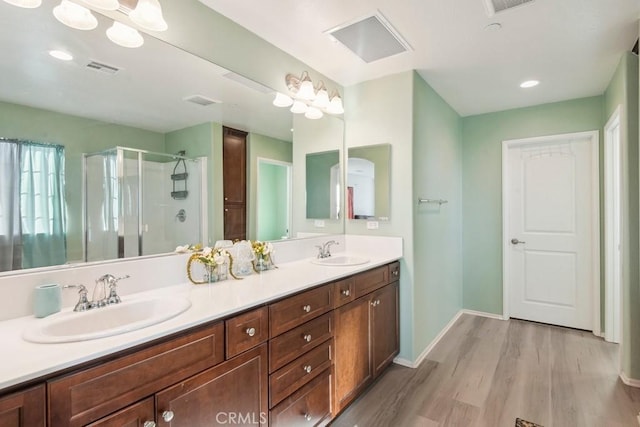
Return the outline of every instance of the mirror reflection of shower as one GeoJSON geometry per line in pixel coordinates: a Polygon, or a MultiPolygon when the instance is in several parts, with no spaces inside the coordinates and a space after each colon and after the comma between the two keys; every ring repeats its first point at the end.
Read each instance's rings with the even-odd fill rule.
{"type": "Polygon", "coordinates": [[[183,151],[176,155],[152,152],[122,147],[116,147],[110,150],[83,155],[84,179],[83,209],[84,213],[84,243],[85,261],[92,261],[171,252],[179,245],[206,241],[207,228],[206,199],[206,158],[188,158],[183,151]]]}

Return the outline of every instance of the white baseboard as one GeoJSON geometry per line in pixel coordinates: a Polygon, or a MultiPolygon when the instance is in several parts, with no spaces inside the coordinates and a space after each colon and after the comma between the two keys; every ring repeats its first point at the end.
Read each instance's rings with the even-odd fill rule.
{"type": "Polygon", "coordinates": [[[422,352],[418,357],[415,362],[403,358],[397,357],[393,360],[393,363],[410,368],[417,368],[437,344],[455,323],[463,314],[466,314],[484,317],[500,320],[505,320],[502,315],[471,310],[462,309],[456,313],[456,314],[440,332],[422,352]]]}
{"type": "Polygon", "coordinates": [[[621,372],[619,376],[620,376],[620,378],[626,385],[637,388],[640,388],[640,380],[638,379],[629,378],[624,372],[621,372]]]}

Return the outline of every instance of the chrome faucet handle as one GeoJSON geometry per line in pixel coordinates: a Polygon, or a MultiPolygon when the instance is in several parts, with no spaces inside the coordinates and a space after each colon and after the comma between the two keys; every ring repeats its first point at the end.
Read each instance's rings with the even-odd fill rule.
{"type": "Polygon", "coordinates": [[[88,300],[87,296],[88,292],[87,288],[83,285],[65,285],[62,287],[66,289],[73,288],[78,288],[79,299],[74,308],[74,312],[79,312],[88,310],[92,308],[92,304],[88,300]]]}
{"type": "Polygon", "coordinates": [[[322,245],[315,245],[316,248],[318,248],[318,252],[317,257],[319,259],[321,259],[325,257],[324,253],[324,249],[322,245]]]}
{"type": "Polygon", "coordinates": [[[111,275],[107,275],[111,277],[108,279],[109,289],[109,294],[105,301],[107,305],[120,303],[121,299],[117,292],[117,283],[121,280],[127,279],[131,277],[128,275],[117,278],[111,275]]]}

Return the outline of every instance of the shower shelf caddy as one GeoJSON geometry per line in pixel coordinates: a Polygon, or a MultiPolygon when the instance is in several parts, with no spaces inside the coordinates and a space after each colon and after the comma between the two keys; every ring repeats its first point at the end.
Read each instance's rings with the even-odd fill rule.
{"type": "Polygon", "coordinates": [[[173,190],[171,193],[171,197],[176,200],[182,200],[186,199],[188,195],[187,186],[187,180],[188,176],[187,169],[184,157],[186,153],[185,151],[180,151],[177,155],[181,157],[178,159],[171,175],[171,178],[173,186],[173,190]],[[176,190],[176,183],[182,181],[184,182],[184,188],[181,190],[176,190]],[[179,170],[181,166],[182,171],[179,170]]]}

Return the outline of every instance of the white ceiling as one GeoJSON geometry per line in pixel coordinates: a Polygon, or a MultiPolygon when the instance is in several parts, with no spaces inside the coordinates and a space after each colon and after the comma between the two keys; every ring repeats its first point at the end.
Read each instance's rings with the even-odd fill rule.
{"type": "Polygon", "coordinates": [[[464,116],[602,94],[611,78],[622,53],[631,49],[638,35],[638,19],[640,15],[640,0],[535,0],[529,4],[488,17],[482,0],[233,0],[199,0],[224,15],[344,86],[408,70],[414,69],[460,114],[464,116]],[[337,26],[371,15],[380,11],[412,47],[412,51],[367,64],[340,44],[332,41],[324,32],[337,26]],[[519,83],[530,78],[542,81],[537,88],[525,90],[519,88],[519,83]],[[500,31],[488,31],[484,28],[495,21],[503,26],[500,31]]]}

